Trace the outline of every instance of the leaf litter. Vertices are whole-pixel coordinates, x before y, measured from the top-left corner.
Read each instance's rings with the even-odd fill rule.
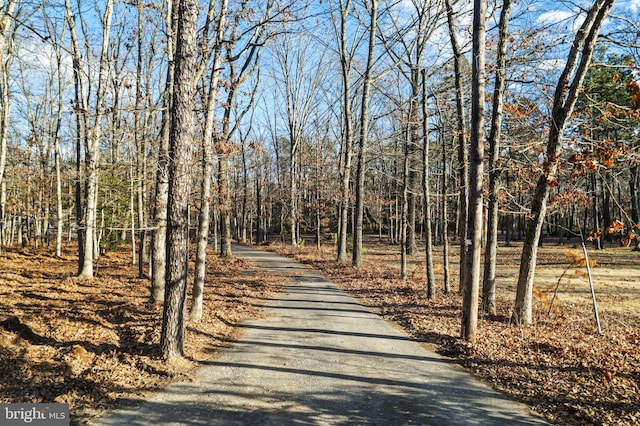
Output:
[[[89,280],[77,280],[74,275],[77,265],[73,246],[68,246],[59,260],[44,250],[8,248],[0,256],[0,403],[56,402],[69,404],[74,422],[83,424],[98,416],[106,409],[144,398],[145,393],[161,388],[176,380],[192,380],[192,374],[202,361],[210,359],[238,336],[237,324],[246,318],[259,316],[264,300],[274,297],[284,280],[267,274],[246,274],[251,264],[240,259],[221,259],[214,251],[209,252],[204,296],[203,319],[199,323],[187,322],[186,358],[169,362],[161,359],[159,348],[162,306],[150,302],[150,280],[138,278],[138,267],[130,262],[130,247],[102,255],[96,265],[96,277]],[[188,282],[189,294],[192,283]]]
[[[34,249],[11,249],[0,254],[0,402],[69,402],[75,422],[83,424],[100,415],[104,410],[144,398],[146,394],[177,380],[190,380],[200,361],[210,359],[238,336],[236,325],[245,318],[258,316],[265,300],[273,297],[283,284],[283,277],[254,272],[248,262],[238,259],[221,259],[214,253],[209,253],[203,320],[199,323],[188,323],[186,360],[164,362],[159,355],[161,308],[149,302],[149,280],[137,278],[137,265],[131,265],[128,248],[103,255],[99,261],[96,279],[80,281],[75,278],[76,260],[70,246],[60,259]],[[412,337],[452,359],[497,389],[527,404],[553,424],[579,425],[588,424],[625,425],[640,424],[640,298],[622,291],[598,296],[607,308],[601,311],[604,335],[597,335],[589,303],[566,295],[555,302],[549,317],[550,290],[538,288],[535,295],[535,325],[520,328],[510,323],[512,295],[498,288],[497,315],[480,317],[477,344],[473,347],[459,339],[461,297],[453,291],[428,301],[421,263],[417,260],[407,281],[400,280],[396,260],[388,248],[365,256],[365,268],[358,269],[335,261],[334,252],[274,245],[268,248],[315,267],[373,311],[403,327]],[[550,265],[566,263],[561,254],[540,254],[540,277]],[[616,262],[637,263],[613,253],[614,260],[600,259],[605,276]],[[502,254],[500,272],[517,263],[516,254]],[[547,288],[553,288],[562,270],[557,270]],[[623,278],[610,283],[615,288]]]

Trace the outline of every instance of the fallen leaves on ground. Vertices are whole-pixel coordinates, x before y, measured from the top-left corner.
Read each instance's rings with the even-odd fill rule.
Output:
[[[237,322],[258,314],[264,300],[272,297],[282,284],[283,277],[252,273],[250,264],[238,259],[222,259],[210,252],[202,323],[188,323],[187,359],[169,363],[160,359],[158,349],[162,308],[149,302],[149,280],[137,278],[137,266],[131,264],[128,250],[104,254],[98,262],[96,279],[79,281],[74,276],[77,265],[73,252],[67,251],[60,260],[42,250],[16,249],[0,254],[0,402],[69,402],[75,420],[82,422],[119,403],[143,398],[145,393],[189,376],[202,360],[210,359],[235,338]],[[370,247],[361,270],[335,261],[333,253],[275,245],[269,248],[314,266],[381,316],[397,323],[418,340],[455,360],[496,388],[524,402],[555,424],[577,425],[590,424],[625,425],[640,424],[640,300],[631,305],[629,294],[607,295],[609,305],[618,306],[616,313],[602,316],[603,336],[596,333],[589,303],[555,302],[551,318],[546,315],[550,300],[544,292],[537,292],[535,326],[517,327],[509,322],[512,299],[499,296],[497,315],[480,318],[478,344],[470,346],[459,339],[461,297],[454,293],[440,294],[434,301],[427,300],[424,278],[415,267],[407,281],[398,278],[397,265],[390,263],[387,255]],[[541,263],[561,264],[567,260],[542,254]],[[517,263],[515,256],[501,256],[501,262]],[[615,259],[632,263],[635,259]]]
[[[131,264],[130,251],[125,249],[102,255],[96,264],[96,278],[81,281],[74,277],[77,266],[75,254],[67,250],[59,260],[41,249],[9,249],[0,255],[0,402],[50,402],[69,403],[74,421],[83,422],[119,401],[129,401],[141,398],[144,392],[160,388],[177,379],[189,380],[191,372],[199,366],[199,361],[210,359],[234,339],[237,324],[244,319],[258,315],[264,300],[273,297],[283,279],[275,279],[269,275],[248,273],[250,263],[236,258],[222,260],[214,252],[209,252],[205,287],[203,320],[198,323],[188,322],[185,359],[168,362],[161,359],[159,351],[162,306],[150,302],[150,284],[148,279],[138,277],[138,267]]]
[[[555,302],[551,317],[547,315],[550,299],[540,291],[535,301],[535,325],[520,328],[510,322],[513,300],[499,295],[497,315],[480,317],[476,346],[472,346],[459,339],[461,320],[461,297],[454,291],[448,294],[439,294],[435,300],[428,300],[424,275],[413,274],[406,280],[399,279],[398,266],[379,255],[365,255],[365,266],[359,269],[336,261],[333,252],[271,244],[269,249],[311,265],[357,298],[363,304],[387,319],[396,322],[415,338],[454,360],[499,390],[527,404],[553,424],[572,425],[596,424],[611,425],[640,425],[640,303],[637,299],[634,310],[620,311],[601,317],[603,334],[598,336],[593,319],[593,312],[589,303]],[[540,261],[551,264],[561,263],[567,260],[546,255]],[[514,262],[504,258],[500,261]]]

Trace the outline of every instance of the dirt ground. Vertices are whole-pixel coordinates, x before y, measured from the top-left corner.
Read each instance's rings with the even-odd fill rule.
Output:
[[[453,292],[430,301],[426,299],[422,255],[411,257],[410,276],[407,281],[399,280],[397,248],[374,240],[366,242],[365,267],[358,270],[338,262],[330,245],[320,250],[274,245],[266,247],[308,263],[360,299],[363,304],[406,329],[415,338],[446,355],[497,388],[532,406],[554,424],[595,424],[628,425],[640,423],[640,256],[626,248],[610,248],[599,252],[589,249],[603,335],[596,332],[591,296],[580,247],[547,245],[540,250],[535,296],[535,325],[520,328],[510,323],[520,248],[500,246],[498,272],[498,315],[480,318],[478,344],[472,347],[459,340],[461,298],[456,294],[457,266],[455,254],[451,260]],[[0,402],[69,402],[75,423],[85,423],[105,409],[136,399],[175,380],[187,378],[202,360],[210,359],[233,340],[238,321],[259,315],[265,299],[273,297],[285,281],[282,277],[251,273],[249,264],[240,260],[224,260],[211,253],[208,268],[203,322],[188,324],[186,361],[167,363],[158,358],[161,308],[149,303],[149,280],[137,278],[137,266],[130,264],[130,246],[102,256],[97,265],[97,278],[80,282],[75,278],[76,264],[73,247],[68,247],[60,260],[43,250],[13,248],[0,254]],[[442,257],[436,253],[436,276],[439,290],[442,286]],[[552,298],[557,285],[557,298]]]
[[[309,264],[318,269],[383,317],[400,325],[413,336],[439,352],[450,357],[492,386],[528,404],[554,424],[571,425],[599,424],[606,425],[640,425],[640,254],[625,247],[610,247],[603,251],[588,250],[602,333],[597,332],[591,293],[581,244],[567,244],[563,246],[547,245],[540,248],[534,293],[534,325],[519,328],[510,322],[521,247],[500,247],[498,251],[497,293],[498,315],[492,316],[482,315],[479,322],[477,345],[470,346],[459,339],[461,297],[457,295],[457,246],[452,247],[451,269],[453,293],[442,294],[442,264],[441,248],[436,248],[435,270],[439,294],[435,300],[429,301],[426,294],[423,254],[411,257],[409,278],[405,281],[399,279],[399,256],[397,247],[370,242],[365,246],[364,265],[360,270],[335,262],[333,250],[293,249],[287,246],[273,246],[269,248]]]

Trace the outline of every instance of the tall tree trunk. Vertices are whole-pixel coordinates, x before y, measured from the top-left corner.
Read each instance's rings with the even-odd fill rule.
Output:
[[[192,292],[192,302],[189,317],[192,321],[200,321],[202,317],[204,285],[206,268],[206,250],[208,245],[210,212],[211,212],[211,192],[213,172],[213,139],[216,103],[218,92],[218,85],[222,59],[222,44],[227,10],[228,0],[223,0],[220,6],[220,10],[216,24],[215,41],[213,51],[213,62],[210,72],[210,78],[206,104],[206,115],[202,146],[202,153],[203,171],[201,193],[201,208],[199,214],[195,275]]]
[[[454,74],[456,94],[457,135],[458,145],[459,181],[459,190],[458,227],[460,246],[459,283],[458,291],[462,292],[466,285],[465,280],[467,276],[466,272],[468,268],[467,255],[468,251],[467,242],[468,211],[469,197],[469,182],[468,157],[463,92],[462,69],[462,63],[463,55],[457,41],[456,28],[454,21],[454,12],[450,0],[445,0],[445,5],[447,16],[447,20],[451,44],[454,56]]]
[[[62,239],[64,216],[62,197],[61,164],[60,166],[60,136],[62,123],[63,101],[63,96],[61,96],[63,92],[62,59],[61,47],[57,47],[55,51],[57,70],[57,78],[58,100],[54,134],[53,133],[54,143],[53,149],[54,153],[54,166],[56,197],[56,219],[57,223],[56,230],[56,235],[55,256],[60,259],[62,248]]]
[[[15,10],[17,4],[17,0],[9,0],[0,11],[0,100],[1,104],[0,121],[0,183],[4,182],[4,173],[6,165],[7,149],[7,142],[10,114],[9,73],[8,64],[10,55],[7,51],[7,39],[12,28]],[[0,216],[0,220],[4,220],[4,216]]]
[[[167,50],[168,64],[163,98],[164,106],[162,117],[159,152],[156,173],[155,199],[153,212],[154,220],[154,227],[152,253],[152,266],[151,299],[158,304],[163,303],[165,298],[166,266],[166,248],[167,214],[169,176],[169,145],[171,125],[171,116],[174,86],[175,63],[174,59],[178,17],[178,9],[171,0],[166,1],[167,9],[166,24],[168,33],[167,42]]]
[[[422,125],[423,147],[423,183],[423,203],[424,215],[425,237],[425,263],[427,283],[427,295],[428,299],[434,299],[436,295],[435,276],[433,264],[433,253],[432,228],[430,206],[430,172],[429,168],[430,154],[430,147],[428,121],[427,94],[426,89],[426,70],[423,69],[421,74],[422,80]]]
[[[473,30],[472,99],[471,126],[471,143],[469,156],[471,160],[469,213],[468,222],[469,237],[471,241],[469,255],[471,267],[467,271],[466,283],[463,295],[462,319],[461,336],[468,341],[474,344],[476,339],[478,312],[478,302],[481,274],[481,262],[483,215],[483,192],[484,134],[485,73],[485,38],[486,0],[474,0]]]
[[[74,78],[74,103],[76,123],[75,148],[76,171],[75,179],[75,199],[76,221],[78,248],[78,275],[82,270],[86,251],[84,233],[84,214],[82,193],[83,189],[82,156],[82,143],[87,144],[87,118],[88,108],[86,90],[82,69],[82,57],[75,27],[75,15],[73,14],[69,0],[65,0],[65,16],[69,27],[72,46],[72,62]]]
[[[137,46],[136,81],[136,85],[134,117],[135,138],[136,152],[136,186],[137,208],[137,217],[139,233],[138,268],[138,278],[145,278],[144,265],[146,246],[145,201],[145,190],[144,192],[145,172],[146,138],[145,135],[146,128],[145,124],[146,120],[145,108],[143,108],[142,66],[143,48],[143,41],[142,37],[143,29],[143,18],[144,2],[140,1],[137,6],[138,41]]]
[[[417,173],[418,155],[420,120],[418,115],[419,111],[420,72],[417,68],[411,70],[410,85],[411,83],[411,100],[408,113],[409,127],[409,149],[407,154],[409,157],[408,206],[407,241],[407,255],[413,255],[417,253],[417,235],[416,226],[417,190],[418,182]]]
[[[56,189],[56,206],[57,212],[56,217],[57,218],[55,256],[59,259],[61,257],[64,214],[62,200],[62,188],[60,164],[59,134],[59,133],[55,136],[54,155],[55,181]],[[0,238],[0,245],[1,243],[1,236]]]
[[[316,225],[316,250],[320,251],[321,249],[322,226],[321,197],[322,191],[320,186],[322,181],[320,167],[320,152],[321,150],[320,141],[319,139],[315,151],[315,189]]]
[[[449,258],[449,253],[448,224],[449,220],[448,211],[448,202],[447,189],[448,191],[447,154],[446,137],[442,134],[442,162],[443,166],[442,181],[442,218],[443,250],[443,290],[444,294],[448,294],[451,290],[450,281]]]
[[[487,233],[487,240],[485,252],[482,300],[483,311],[492,314],[496,313],[495,287],[498,234],[499,204],[497,187],[500,174],[498,162],[502,123],[504,100],[506,55],[508,31],[508,24],[511,7],[511,0],[503,0],[499,23],[499,30],[492,112],[490,133],[488,141],[489,147],[489,183]]]
[[[11,53],[7,51],[7,39],[13,26],[12,19],[13,21],[17,0],[9,0],[0,11],[0,119],[0,185],[2,192],[0,206],[0,253],[6,241],[5,236],[7,220],[6,215],[6,184],[4,176],[7,156],[8,132],[10,117],[10,110],[11,102],[9,82],[9,72],[8,65]]]
[[[351,166],[353,153],[353,127],[350,71],[350,59],[347,53],[347,19],[350,8],[351,0],[340,0],[340,12],[341,16],[340,27],[340,62],[341,66],[343,115],[344,125],[342,140],[340,170],[341,186],[338,225],[337,252],[338,261],[343,262],[347,262],[347,245],[350,187]]]
[[[298,155],[298,149],[299,141],[297,141],[297,136],[292,132],[290,132],[290,154],[289,197],[289,206],[290,210],[289,215],[289,224],[291,241],[292,247],[297,247],[299,242],[298,229],[298,188],[297,171],[298,165],[296,159]]]
[[[129,212],[131,225],[130,226],[132,247],[131,248],[132,262],[133,266],[137,264],[136,251],[136,221],[135,200],[136,186],[134,177],[135,173],[133,165],[133,159],[132,157],[129,166],[129,183],[130,181],[129,190]]]
[[[263,243],[265,239],[264,236],[264,228],[263,226],[264,220],[262,193],[262,175],[263,177],[261,154],[258,147],[256,154],[257,160],[255,181],[256,195],[256,217],[257,215],[256,243],[259,244]]]
[[[410,134],[407,128],[405,136],[403,167],[402,194],[402,203],[400,241],[401,256],[400,273],[401,277],[403,280],[407,278],[407,266],[408,244],[408,231],[409,209],[409,184],[410,180],[409,173],[409,154]]]
[[[7,244],[10,225],[10,221],[6,214],[6,181],[2,180],[0,183],[0,252],[2,251],[4,246]]]
[[[111,22],[113,7],[113,0],[107,0],[103,20],[103,30],[98,79],[98,87],[96,92],[95,115],[93,126],[89,134],[88,143],[85,149],[85,168],[87,175],[87,193],[85,202],[84,235],[84,257],[79,278],[93,278],[93,261],[96,254],[96,223],[98,188],[98,177],[100,154],[100,145],[102,134],[102,121],[104,114],[104,108],[103,101],[105,96],[109,67],[108,63]]]
[[[448,230],[449,225],[448,206],[448,170],[450,170],[448,165],[447,144],[447,136],[442,117],[442,112],[439,105],[438,99],[434,95],[435,101],[435,106],[438,111],[440,133],[439,138],[441,139],[442,151],[442,186],[441,200],[442,230],[443,252],[443,290],[444,294],[448,294],[450,290],[449,249]]]
[[[176,44],[173,104],[171,118],[169,180],[169,190],[167,224],[167,248],[166,291],[163,314],[161,341],[161,351],[164,358],[180,357],[184,355],[184,344],[186,289],[188,266],[188,207],[191,182],[191,145],[194,134],[194,123],[196,55],[196,26],[198,14],[198,0],[180,0],[178,8],[178,20]]]
[[[520,264],[513,319],[518,324],[530,324],[532,320],[532,295],[538,244],[545,218],[550,184],[555,184],[566,123],[571,115],[577,99],[579,91],[589,66],[600,28],[614,3],[614,0],[596,0],[590,8],[584,21],[576,35],[569,53],[568,58],[555,90],[549,134],[543,167],[543,172],[538,180],[535,190],[530,214],[527,215],[525,237]]]
[[[247,164],[246,151],[244,141],[241,146],[242,168],[242,201],[240,217],[240,222],[241,226],[240,233],[240,241],[243,243],[247,243],[248,225],[248,196],[249,192],[248,187],[248,169]]]
[[[369,39],[367,63],[363,80],[362,105],[361,104],[360,127],[358,159],[356,182],[356,201],[354,217],[355,222],[354,231],[354,245],[352,255],[352,264],[357,267],[362,266],[363,262],[362,254],[363,232],[364,198],[364,189],[366,166],[366,155],[369,121],[369,95],[372,78],[372,71],[374,59],[374,52],[376,35],[379,0],[371,0],[371,7],[369,10],[370,18]]]

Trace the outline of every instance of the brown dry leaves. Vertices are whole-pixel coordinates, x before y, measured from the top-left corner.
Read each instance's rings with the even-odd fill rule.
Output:
[[[149,302],[149,280],[137,278],[137,266],[131,265],[128,250],[104,254],[98,262],[96,279],[80,281],[75,278],[76,262],[73,252],[66,252],[60,260],[39,250],[9,250],[0,255],[0,402],[56,402],[69,403],[75,420],[81,421],[119,400],[139,398],[142,392],[155,389],[179,378],[187,379],[200,360],[209,359],[234,338],[237,323],[258,313],[264,299],[272,297],[281,282],[263,274],[259,277],[244,273],[249,264],[237,259],[222,259],[210,252],[205,288],[203,320],[199,323],[188,323],[186,360],[168,363],[160,359],[158,348],[162,308]]]
[[[496,388],[526,403],[554,424],[573,425],[593,424],[626,425],[640,424],[640,300],[635,304],[633,310],[619,311],[601,317],[604,335],[597,335],[590,303],[557,302],[551,317],[547,317],[550,296],[543,291],[537,291],[535,326],[519,328],[509,322],[512,297],[498,297],[498,315],[480,318],[477,345],[471,347],[459,339],[461,297],[456,294],[439,294],[436,300],[427,301],[424,277],[417,274],[406,282],[399,279],[398,265],[378,253],[365,254],[365,266],[359,270],[335,261],[333,252],[275,246],[274,250],[314,266],[380,315],[399,324],[414,337],[453,359]],[[541,257],[541,263],[555,264],[567,262],[561,257]],[[622,296],[602,296],[603,301],[615,305],[615,300],[603,300]],[[502,262],[515,262],[512,257]]]
[[[99,260],[97,279],[79,282],[73,277],[76,267],[74,255],[68,251],[60,260],[41,252],[24,250],[0,254],[0,402],[55,401],[70,403],[76,420],[87,419],[97,409],[111,406],[118,401],[140,398],[143,391],[152,390],[179,378],[187,378],[199,360],[209,359],[234,338],[234,325],[243,319],[257,314],[263,299],[270,298],[282,283],[282,278],[247,272],[248,264],[239,260],[221,260],[211,253],[205,295],[205,313],[202,323],[188,325],[187,361],[169,364],[158,359],[158,349],[161,309],[149,303],[149,282],[136,276],[137,267],[130,265],[128,251],[106,254]],[[602,311],[603,336],[596,335],[591,306],[566,297],[555,302],[552,316],[547,318],[550,297],[547,287],[536,290],[536,325],[519,328],[509,323],[512,296],[499,287],[498,315],[480,318],[478,344],[472,347],[459,340],[461,298],[457,294],[439,295],[435,301],[427,301],[422,265],[410,267],[411,278],[405,282],[398,278],[398,266],[389,249],[368,246],[362,270],[334,261],[334,252],[276,246],[277,250],[316,267],[374,311],[399,324],[419,341],[450,357],[497,388],[525,402],[555,424],[596,424],[627,425],[640,423],[640,299],[623,291],[598,296],[603,305],[612,307]],[[614,253],[597,260],[605,276],[619,264],[636,265],[637,254],[629,252],[629,259]],[[560,250],[557,255],[540,253],[540,265],[556,265],[560,274],[568,261]],[[515,251],[501,255],[499,270],[518,264]],[[557,282],[556,274],[550,284]]]

